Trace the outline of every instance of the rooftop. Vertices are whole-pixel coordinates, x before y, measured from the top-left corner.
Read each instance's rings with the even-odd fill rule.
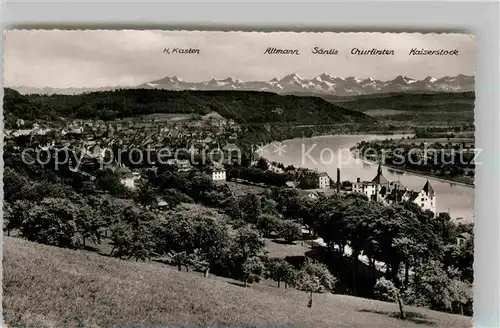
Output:
[[[428,180],[427,181],[422,190],[429,196],[432,197],[436,194],[435,193],[431,185]]]

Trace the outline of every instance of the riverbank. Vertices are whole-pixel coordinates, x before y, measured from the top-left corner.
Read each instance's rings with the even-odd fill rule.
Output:
[[[298,137],[280,140],[274,140],[263,146],[263,148],[266,148],[273,144],[278,143],[284,143],[291,142],[299,140],[308,139],[315,139],[337,137],[347,137],[362,136],[366,137],[360,141],[369,141],[384,140],[390,138],[394,138],[398,139],[410,137],[411,138],[415,136],[414,132],[410,133],[402,132],[403,133],[383,134],[378,133],[377,134],[375,130],[373,133],[367,132],[355,132],[336,134],[331,134],[317,135],[309,137]]]
[[[447,183],[446,182],[467,187],[474,189],[476,184],[456,180],[456,179],[439,176],[431,174],[425,174],[419,171],[400,167],[395,165],[387,164],[382,163],[382,166],[386,168],[420,177],[427,178],[438,181]],[[396,139],[407,138],[407,137],[411,138],[416,135],[412,133],[394,134],[387,135],[377,134],[370,134],[358,133],[356,132],[354,133],[331,135],[325,135],[317,136],[305,139],[315,139],[337,137],[364,136],[363,141],[370,141],[385,140],[392,137]],[[365,158],[358,158],[365,163],[373,165],[378,164],[378,162],[374,162],[369,160]],[[280,141],[280,143],[291,142],[304,139],[304,138],[294,138]],[[279,141],[275,141],[263,146],[267,147],[274,143]],[[351,151],[351,154],[355,157],[355,153]]]
[[[384,140],[391,137],[398,139],[409,137],[412,138],[415,134],[394,134],[388,135],[374,134],[352,133],[348,134],[328,135],[315,136],[310,138],[296,138],[288,139],[281,141],[274,141],[264,146],[266,148],[274,143],[282,143],[291,142],[304,139],[315,139],[337,137],[362,136],[366,137],[361,141],[371,141]],[[400,167],[395,165],[387,164],[382,164],[383,167],[408,174],[420,177],[427,178],[437,181],[451,183],[475,189],[475,184],[457,180],[452,178],[448,178],[431,174],[425,174],[419,171]],[[360,158],[360,160],[367,164],[379,164],[364,158]],[[355,153],[351,151],[351,155],[352,153],[355,157]],[[270,159],[264,157],[266,160]]]

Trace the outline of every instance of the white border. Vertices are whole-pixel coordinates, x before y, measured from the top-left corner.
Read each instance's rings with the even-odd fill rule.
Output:
[[[383,3],[374,1],[326,2],[314,3],[281,1],[272,3],[258,2],[223,2],[211,3],[206,1],[177,3],[173,2],[127,2],[110,1],[106,3],[75,1],[54,1],[47,3],[33,0],[29,2],[11,1],[2,4],[3,28],[86,28],[181,29],[246,30],[342,31],[411,32],[466,32],[475,34],[477,44],[476,69],[476,147],[483,149],[482,164],[476,172],[475,221],[475,249],[474,326],[484,328],[500,327],[499,273],[500,269],[499,238],[500,226],[499,185],[500,180],[499,103],[499,2],[480,2],[446,1],[427,3],[404,1]],[[3,170],[3,160],[0,159],[0,174]],[[0,193],[3,200],[3,187]],[[3,132],[0,137],[3,144]],[[0,127],[3,131],[3,122]]]

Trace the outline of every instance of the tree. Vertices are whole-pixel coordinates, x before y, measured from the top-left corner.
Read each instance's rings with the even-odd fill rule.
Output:
[[[279,231],[282,226],[282,220],[275,216],[276,215],[268,214],[263,214],[257,219],[256,228],[262,233],[264,237],[268,237],[272,235],[274,233]]]
[[[4,216],[5,228],[10,236],[10,231],[20,229],[25,221],[28,217],[30,209],[33,205],[30,201],[24,200],[18,200],[11,204],[5,201],[4,210]]]
[[[86,248],[86,241],[91,241],[92,243],[99,244],[101,241],[101,231],[104,227],[104,223],[100,213],[92,207],[87,204],[78,204],[79,210],[79,214],[75,220],[77,228],[77,232],[78,236],[81,241],[81,246]]]
[[[193,253],[189,254],[187,261],[188,261],[188,266],[192,266],[195,270],[203,272],[205,278],[208,278],[209,272],[211,265],[211,264],[207,258],[207,256],[202,250],[198,249],[196,249]]]
[[[240,204],[238,199],[234,196],[230,196],[224,201],[223,205],[225,209],[225,211],[233,220],[238,221],[243,220],[243,214],[241,209],[240,208]]]
[[[109,192],[112,196],[121,197],[126,196],[130,193],[125,186],[121,183],[117,175],[115,175],[111,170],[107,169],[105,170],[100,170],[96,172],[96,185],[101,189]]]
[[[192,263],[192,266],[198,269],[202,268],[206,277],[208,277],[209,271],[216,266],[221,265],[228,252],[230,239],[227,228],[225,217],[209,211],[196,207],[192,209],[181,209],[165,217],[162,227],[157,246],[157,253],[164,254],[185,252]]]
[[[261,278],[263,274],[265,269],[264,265],[259,257],[255,256],[252,256],[247,259],[242,265],[244,282],[244,287],[247,287],[247,283],[250,282],[258,282]]]
[[[405,276],[404,283],[408,284],[410,269],[418,266],[426,262],[432,257],[439,257],[440,248],[439,245],[439,239],[432,230],[430,223],[428,223],[427,213],[423,212],[418,208],[410,204],[405,203],[401,204],[383,207],[376,217],[370,228],[370,235],[374,235],[377,245],[377,253],[374,254],[378,260],[387,263],[386,277],[397,284],[399,279],[398,274],[402,263],[405,267]]]
[[[288,285],[292,286],[295,282],[296,271],[292,265],[283,259],[276,258],[270,260],[267,265],[267,270],[268,278],[270,278],[278,283],[278,288],[280,288],[280,283],[285,281],[285,289]]]
[[[256,166],[256,167],[264,171],[268,170],[269,166],[266,159],[262,157],[257,161]]]
[[[123,212],[123,218],[112,225],[111,230],[112,234],[111,239],[113,243],[112,255],[122,258],[140,260],[146,260],[151,258],[157,254],[156,250],[159,242],[158,237],[162,229],[162,221],[153,213],[132,206],[127,208]]]
[[[425,244],[420,243],[414,239],[407,237],[397,237],[392,240],[392,247],[396,256],[398,256],[404,263],[405,272],[404,283],[406,286],[409,282],[409,272],[412,265],[416,265],[422,258],[426,257],[428,251]],[[392,269],[398,271],[399,268]]]
[[[238,229],[235,236],[233,240],[233,244],[236,252],[240,254],[244,260],[259,255],[266,244],[258,232],[248,227],[243,227]]]
[[[460,314],[464,316],[464,306],[472,302],[473,298],[472,291],[472,284],[466,281],[462,281],[454,277],[451,282],[449,287],[452,294],[452,298],[458,305],[460,309]]]
[[[314,215],[317,219],[313,222],[313,227],[328,245],[330,250],[334,250],[336,244],[341,254],[344,254],[344,249],[348,241],[347,236],[348,238],[347,224],[345,214],[348,208],[348,202],[344,196],[335,194],[332,198],[323,199],[316,203],[313,210]]]
[[[312,307],[313,303],[313,293],[322,293],[334,290],[334,286],[337,280],[330,272],[324,264],[307,259],[306,260],[300,271],[297,285],[298,289],[309,293],[309,298],[308,307]]]
[[[261,200],[262,208],[262,212],[265,214],[273,215],[275,216],[279,216],[280,214],[277,208],[278,205],[276,201],[270,198],[263,197],[262,202]]]
[[[196,233],[197,241],[195,242],[196,248],[192,260],[196,262],[196,266],[203,269],[205,277],[208,277],[210,269],[218,265],[221,265],[228,252],[230,239],[226,224],[220,218],[216,218],[209,216],[203,216],[198,219],[197,229],[196,227],[197,235]]]
[[[311,204],[308,199],[292,192],[287,195],[284,199],[282,197],[280,207],[281,207],[284,218],[287,219],[300,222],[304,217],[308,215],[308,211]]]
[[[171,251],[166,255],[166,259],[169,264],[174,265],[178,267],[178,271],[182,271],[182,266],[186,266],[186,271],[188,271],[189,260],[189,256],[187,252],[186,251],[174,252],[176,251]]]
[[[357,276],[359,256],[365,247],[368,240],[371,234],[374,218],[378,215],[379,205],[375,203],[371,203],[363,199],[357,198],[347,200],[347,208],[344,214],[344,231],[347,233],[345,237],[349,240],[349,244],[352,250],[351,258],[352,260],[352,275],[353,279],[352,284],[354,294],[357,295]]]
[[[382,277],[377,280],[374,288],[374,292],[375,296],[382,300],[387,301],[396,301],[398,305],[400,313],[400,319],[406,319],[406,316],[404,312],[404,305],[403,301],[404,295],[404,290],[396,287],[392,281],[388,280]]]
[[[459,278],[460,274],[458,270],[451,267],[445,270],[443,264],[434,260],[432,260],[417,268],[411,286],[412,290],[411,301],[416,305],[429,307],[435,310],[453,310],[454,304],[462,304],[467,294],[466,288],[469,284],[466,282],[461,282]]]
[[[247,226],[245,226],[238,229],[233,237],[230,239],[226,254],[221,260],[223,260],[223,265],[225,272],[229,274],[230,277],[237,279],[243,280],[245,276],[244,268],[243,265],[249,258],[261,256],[265,245],[264,241],[260,234],[256,231]]]
[[[259,196],[254,194],[249,194],[244,196],[239,205],[242,215],[244,221],[250,223],[256,223],[257,218],[259,218],[262,214],[262,209],[261,200]]]
[[[288,220],[283,220],[281,226],[280,232],[280,236],[284,238],[287,242],[291,244],[296,240],[300,239],[302,236],[302,229],[301,225],[292,221]]]
[[[155,206],[157,205],[157,201],[158,193],[155,187],[154,187],[148,182],[141,184],[134,197],[137,203],[138,203],[145,206]]]
[[[23,199],[21,192],[23,190],[23,186],[27,184],[28,182],[25,176],[17,172],[11,167],[6,166],[4,172],[3,178],[4,188],[4,199],[7,201],[13,201],[17,199]]]
[[[383,277],[377,280],[374,289],[375,296],[382,300],[391,301],[397,301],[401,319],[405,319],[404,308],[405,304],[427,307],[438,311],[449,310],[459,307],[463,314],[463,307],[472,301],[472,286],[469,282],[460,280],[458,270],[451,268],[444,270],[443,265],[435,260],[432,260],[420,266],[416,267],[411,279],[408,284],[396,283]]]
[[[71,200],[58,198],[47,198],[39,203],[28,207],[26,202],[16,202],[12,210],[12,216],[16,220],[9,220],[9,228],[18,228],[21,235],[29,240],[49,245],[72,248],[78,246],[82,238],[91,238],[98,242],[100,231],[101,223],[88,206],[83,205],[79,206],[75,205]]]

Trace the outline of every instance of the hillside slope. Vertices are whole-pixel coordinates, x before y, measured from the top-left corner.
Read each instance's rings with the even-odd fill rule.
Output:
[[[419,126],[426,125],[431,122],[448,125],[455,125],[474,124],[475,92],[464,92],[462,93],[395,93],[379,95],[366,95],[351,97],[325,97],[323,98],[337,105],[348,109],[362,112],[368,115],[382,119],[380,116],[384,116],[385,120],[404,122],[412,122]]]
[[[242,124],[282,123],[301,124],[349,123],[358,122],[370,122],[372,118],[362,113],[346,109],[330,103],[320,98],[311,97],[285,96],[267,92],[237,91],[176,91],[135,89],[97,92],[75,95],[22,95],[13,89],[5,89],[4,109],[7,126],[15,124],[15,119],[56,121],[62,118],[101,119],[105,120],[158,113],[170,113],[205,114],[215,111],[227,118]]]
[[[307,308],[307,295],[301,291],[280,289],[259,284],[244,288],[218,278],[205,278],[196,273],[179,272],[165,265],[122,261],[87,252],[67,250],[33,243],[10,237],[4,237],[4,291],[3,310],[8,326],[26,324],[30,327],[101,327],[112,324],[122,324],[127,327],[138,325],[181,324],[219,325],[233,323],[240,327],[286,327],[370,327],[374,328],[411,327],[471,327],[471,318],[437,312],[424,309],[407,308],[410,320],[404,321],[391,317],[398,311],[394,304],[340,295],[325,294],[315,295],[313,308]]]
[[[437,111],[449,111],[453,112],[466,111],[474,111],[475,92],[464,92],[462,93],[391,93],[379,95],[366,95],[351,97],[323,97],[325,99],[341,106],[352,110],[367,111],[380,108],[407,111],[426,111],[430,112]]]

